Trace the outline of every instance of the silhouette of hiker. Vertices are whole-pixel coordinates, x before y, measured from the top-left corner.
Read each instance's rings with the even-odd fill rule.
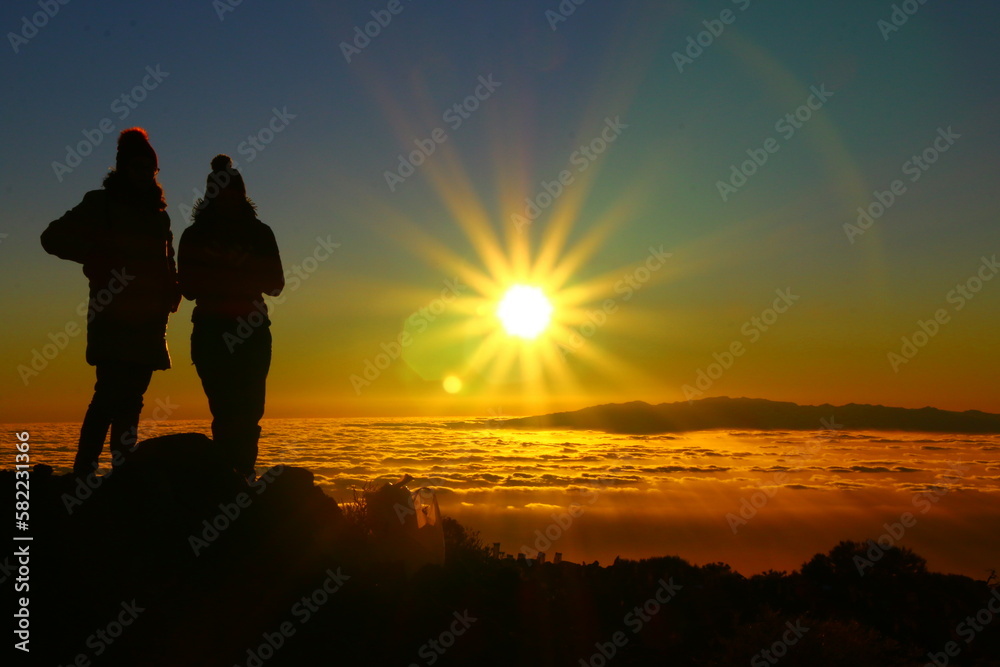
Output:
[[[118,139],[115,166],[103,180],[103,189],[87,192],[81,203],[47,226],[41,237],[42,247],[51,255],[81,263],[89,284],[86,361],[97,368],[94,394],[82,425],[73,472],[83,475],[95,471],[110,427],[113,466],[121,465],[137,441],[137,430],[145,392],[154,370],[167,370],[171,364],[165,338],[168,316],[177,310],[181,298],[176,279],[172,233],[163,192],[156,178],[159,161],[142,127],[123,130]]]
[[[261,294],[278,296],[285,285],[278,248],[271,229],[257,218],[255,205],[247,196],[244,181],[228,156],[219,154],[212,161],[204,198],[198,202],[193,217],[193,223],[182,235],[178,252],[179,282],[183,295],[196,303],[192,319],[191,357],[203,385],[213,417],[212,428],[213,437],[227,463],[249,479],[254,475],[260,432],[259,421],[264,414],[266,378],[270,367],[272,342],[268,311]]]

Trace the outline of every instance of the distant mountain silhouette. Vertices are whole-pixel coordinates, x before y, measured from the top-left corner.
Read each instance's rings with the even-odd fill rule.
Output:
[[[947,411],[929,407],[914,409],[862,404],[803,406],[795,403],[746,398],[713,397],[690,402],[665,403],[654,405],[640,401],[595,406],[576,411],[504,420],[502,426],[512,428],[558,428],[591,429],[630,434],[671,433],[712,429],[820,430],[825,428],[991,434],[1000,432],[1000,415],[973,410],[962,412]]]

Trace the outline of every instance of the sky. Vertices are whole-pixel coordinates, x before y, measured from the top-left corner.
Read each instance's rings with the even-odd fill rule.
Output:
[[[145,127],[156,150],[175,241],[185,229],[214,154],[232,155],[263,220],[275,231],[287,277],[285,293],[271,304],[274,352],[268,384],[268,416],[518,415],[633,400],[661,403],[719,394],[811,403],[862,403],[1000,412],[996,380],[1000,234],[995,201],[998,89],[995,33],[1000,7],[987,2],[809,3],[620,1],[492,3],[480,1],[210,2],[96,3],[17,0],[0,9],[3,160],[0,164],[0,274],[4,323],[0,423],[81,420],[95,377],[83,359],[86,283],[79,266],[45,254],[38,239],[45,227],[97,187],[114,160],[116,133],[130,126]],[[153,374],[146,407],[178,420],[209,416],[189,352],[191,302],[185,302],[168,324],[173,369]],[[553,307],[549,324],[533,341],[511,335],[495,313],[513,285],[537,287]]]

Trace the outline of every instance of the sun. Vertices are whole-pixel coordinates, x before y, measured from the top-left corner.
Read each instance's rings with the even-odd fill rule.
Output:
[[[552,304],[539,287],[524,285],[515,285],[507,290],[497,307],[496,313],[507,334],[530,340],[536,339],[548,326],[553,312]]]

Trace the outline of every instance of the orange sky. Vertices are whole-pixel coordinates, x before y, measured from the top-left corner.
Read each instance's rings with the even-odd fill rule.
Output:
[[[113,140],[101,140],[69,174],[51,170],[104,117],[146,127],[157,153],[175,239],[183,230],[212,155],[227,151],[237,158],[262,220],[274,229],[286,271],[286,290],[272,309],[274,347],[267,416],[295,416],[532,413],[638,399],[656,403],[704,395],[748,396],[810,404],[850,402],[1000,412],[995,370],[1000,366],[1000,291],[995,183],[997,82],[988,26],[995,6],[927,8],[888,40],[875,27],[885,8],[857,1],[771,9],[756,5],[694,62],[679,70],[674,53],[701,24],[700,10],[656,2],[605,3],[553,31],[528,5],[413,13],[414,26],[378,41],[349,63],[337,47],[350,13],[338,5],[241,8],[238,20],[216,23],[186,7],[165,20],[144,10],[127,26],[98,6],[74,9],[79,20],[54,21],[0,73],[1,87],[23,103],[5,108],[0,138],[13,159],[0,166],[5,225],[0,229],[3,331],[0,422],[80,420],[90,397],[94,370],[85,365],[80,305],[87,295],[80,267],[45,254],[38,240],[43,228],[97,186],[114,159]],[[154,374],[146,406],[170,399],[172,418],[207,417],[207,406],[189,357],[191,302],[171,318],[168,339],[175,368]],[[551,326],[532,344],[508,336],[494,312],[512,284],[539,286],[554,304]],[[169,75],[123,118],[108,105],[158,61]],[[402,183],[386,178],[430,141],[434,148]],[[84,86],[78,63],[101,69],[107,76]],[[265,29],[281,49],[247,47]],[[205,61],[218,64],[218,76],[203,78]],[[269,140],[251,153],[246,142],[259,135]],[[462,383],[456,394],[443,390],[449,376]]]

